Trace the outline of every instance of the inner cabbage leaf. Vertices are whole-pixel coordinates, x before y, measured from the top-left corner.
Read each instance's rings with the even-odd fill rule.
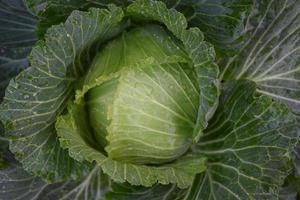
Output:
[[[199,89],[195,72],[186,59],[187,55],[180,49],[160,26],[154,25],[147,26],[138,28],[122,34],[119,38],[112,41],[104,50],[100,52],[89,72],[87,82],[92,85],[99,84],[88,91],[86,96],[90,122],[93,128],[96,137],[101,145],[109,143],[105,148],[111,158],[131,162],[152,164],[171,161],[185,153],[192,141],[192,135],[197,115],[197,105],[199,105]],[[107,80],[102,83],[97,80],[109,73],[120,69],[112,80]]]

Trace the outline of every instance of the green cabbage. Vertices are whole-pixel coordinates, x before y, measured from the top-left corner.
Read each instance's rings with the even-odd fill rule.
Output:
[[[190,200],[205,199],[296,199],[299,188],[299,104],[299,52],[300,2],[296,0],[279,1],[223,0],[204,1],[192,0],[122,0],[75,0],[17,1],[1,0],[0,5],[0,140],[0,199],[22,199],[26,200],[61,199],[95,200],[104,199],[162,199],[166,200],[183,199]]]
[[[199,105],[199,89],[195,72],[186,59],[187,55],[180,48],[161,27],[154,25],[134,29],[124,33],[120,37],[113,40],[99,53],[87,75],[87,83],[92,85],[92,82],[112,73],[117,73],[117,77],[100,82],[86,93],[86,100],[90,123],[95,133],[95,137],[99,143],[106,146],[105,150],[112,159],[143,164],[157,164],[174,160],[185,153],[191,144],[193,129],[197,116],[197,105]]]

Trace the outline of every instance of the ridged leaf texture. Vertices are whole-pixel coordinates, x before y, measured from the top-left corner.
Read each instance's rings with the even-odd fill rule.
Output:
[[[255,83],[248,81],[236,81],[226,84],[221,94],[220,105],[208,128],[196,146],[195,151],[208,157],[207,171],[197,176],[193,185],[187,194],[186,199],[269,199],[278,198],[280,187],[292,168],[291,163],[292,158],[291,153],[298,140],[298,130],[295,125],[296,119],[285,105],[274,101],[271,98],[264,95],[260,96],[255,92],[256,87]]]
[[[88,165],[76,161],[69,157],[68,151],[61,148],[59,142],[54,126],[57,115],[62,112],[66,105],[66,101],[72,93],[73,89],[73,82],[84,72],[86,65],[90,58],[89,56],[93,44],[98,44],[111,37],[119,31],[121,24],[120,20],[124,17],[121,9],[112,6],[110,10],[104,10],[92,9],[88,12],[81,12],[75,11],[71,14],[66,23],[55,26],[48,30],[44,41],[40,41],[33,49],[30,57],[30,61],[32,66],[24,71],[11,81],[7,89],[5,98],[1,106],[1,111],[0,116],[6,128],[6,137],[11,139],[10,150],[14,153],[25,169],[37,175],[43,176],[50,181],[61,181],[66,179],[75,178],[82,175],[89,169]]]

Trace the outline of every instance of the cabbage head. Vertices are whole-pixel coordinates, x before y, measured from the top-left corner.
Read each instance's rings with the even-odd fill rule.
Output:
[[[105,9],[106,18],[116,18],[115,27],[107,26],[104,35],[109,38],[101,39],[97,38],[97,45],[93,44],[90,48],[96,48],[90,62],[80,64],[83,74],[74,84],[74,96],[68,100],[66,114],[59,116],[55,126],[63,146],[68,149],[75,159],[98,163],[104,172],[108,174],[115,181],[127,181],[134,185],[150,186],[157,182],[164,183],[177,183],[179,187],[185,188],[191,184],[195,175],[205,169],[206,158],[202,155],[192,151],[192,147],[199,139],[218,102],[218,68],[214,61],[214,51],[211,45],[203,41],[203,33],[197,28],[187,29],[187,23],[183,15],[173,9],[169,10],[162,2],[142,1],[136,1],[127,7],[125,11],[112,5],[109,11]],[[97,14],[105,11],[94,9],[90,12]],[[99,26],[103,25],[102,21]]]
[[[195,176],[206,169],[206,156],[193,151],[193,147],[199,140],[218,104],[219,89],[217,77],[219,72],[218,67],[214,62],[215,54],[212,45],[204,41],[204,37],[199,28],[189,28],[185,16],[174,9],[168,9],[163,2],[138,0],[122,8],[112,4],[107,9],[91,8],[87,11],[73,11],[64,24],[53,26],[45,34],[45,41],[41,41],[32,51],[31,68],[20,76],[31,76],[30,80],[34,82],[33,90],[44,86],[50,90],[35,91],[33,95],[23,96],[26,100],[33,100],[28,107],[43,109],[32,104],[43,102],[44,115],[34,110],[38,120],[27,128],[28,130],[47,131],[53,127],[43,124],[52,121],[59,144],[74,160],[78,165],[78,169],[66,169],[74,178],[94,164],[98,165],[115,182],[128,182],[133,185],[151,186],[156,183],[174,183],[183,188],[190,186]],[[46,174],[47,179],[56,181],[60,172],[56,171],[52,174],[36,166],[41,175]],[[15,131],[17,126],[25,126],[6,120],[6,128]],[[42,97],[47,93],[47,97]]]

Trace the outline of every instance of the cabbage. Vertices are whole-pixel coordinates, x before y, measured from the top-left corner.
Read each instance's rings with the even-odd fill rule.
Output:
[[[0,40],[0,95],[1,99],[0,112],[0,152],[0,199],[183,199],[261,199],[296,198],[298,178],[299,127],[297,121],[299,113],[299,2],[292,0],[280,5],[275,1],[193,1],[151,0],[119,1],[87,1],[83,0],[31,1],[18,3],[4,0],[0,5],[0,31],[3,36]]]

